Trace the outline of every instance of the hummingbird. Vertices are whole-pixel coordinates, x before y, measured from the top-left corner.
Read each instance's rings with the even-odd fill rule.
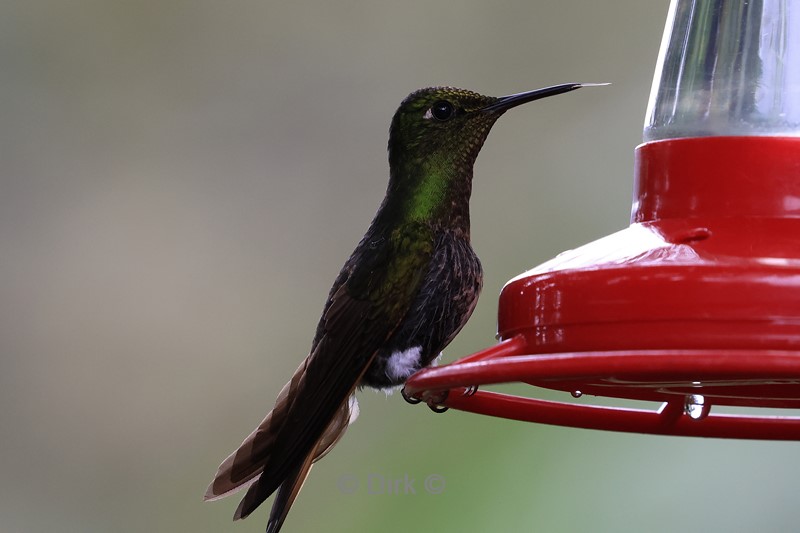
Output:
[[[278,533],[314,462],[326,455],[338,442],[359,413],[354,393],[361,388],[388,389],[401,386],[413,373],[431,364],[462,329],[476,306],[483,280],[482,266],[471,245],[469,206],[475,160],[496,120],[508,110],[525,103],[595,84],[568,83],[502,97],[492,97],[453,87],[420,88],[402,101],[391,122],[388,145],[389,179],[386,194],[367,231],[333,283],[307,357],[280,392],[274,406],[261,423],[220,466],[204,497],[212,501],[249,487],[234,514],[234,520],[245,518],[277,490],[268,521],[267,533]]]

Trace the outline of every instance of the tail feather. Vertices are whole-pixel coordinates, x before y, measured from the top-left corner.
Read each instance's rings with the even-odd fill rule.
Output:
[[[267,533],[278,533],[282,526],[287,516],[292,505],[299,494],[310,471],[314,461],[310,455],[300,466],[291,473],[289,478],[282,484],[277,493],[271,509],[266,530]]]
[[[252,485],[261,474],[270,456],[269,449],[284,421],[292,399],[290,394],[302,377],[308,361],[304,361],[298,368],[292,378],[281,390],[276,400],[274,407],[254,431],[246,437],[240,446],[222,462],[204,496],[204,501],[215,501]]]
[[[300,491],[313,463],[325,456],[340,440],[351,423],[355,421],[359,413],[358,405],[354,393],[342,404],[318,441],[313,452],[306,457],[304,461],[295,467],[279,486],[277,495],[272,508],[270,516],[268,531],[277,533],[290,508]],[[267,478],[263,476],[252,483],[237,509],[234,515],[234,521],[248,516],[269,497],[274,489],[262,482]]]

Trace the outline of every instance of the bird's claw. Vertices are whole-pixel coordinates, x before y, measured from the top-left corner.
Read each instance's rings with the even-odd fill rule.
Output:
[[[426,402],[428,406],[433,412],[438,413],[442,413],[450,409],[444,403],[448,395],[448,391],[442,391],[437,393],[426,398]]]
[[[422,400],[416,397],[409,395],[406,391],[405,387],[401,389],[401,394],[405,401],[410,404],[414,405],[420,403]]]
[[[449,407],[439,404],[428,404],[428,406],[433,412],[438,413],[443,413],[450,409],[449,408]]]

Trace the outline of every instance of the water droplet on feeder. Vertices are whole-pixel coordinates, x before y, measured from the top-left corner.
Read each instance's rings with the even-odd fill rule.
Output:
[[[711,408],[710,404],[706,404],[704,396],[700,395],[687,395],[685,399],[684,407],[684,411],[692,420],[703,420],[709,413]]]
[[[573,391],[572,390],[571,395],[575,398],[580,398],[583,394],[581,391],[577,390]]]

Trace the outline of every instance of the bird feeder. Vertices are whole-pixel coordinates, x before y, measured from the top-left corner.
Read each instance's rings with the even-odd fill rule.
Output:
[[[507,282],[499,298],[498,344],[445,366],[422,370],[408,380],[403,394],[439,410],[449,408],[524,421],[618,431],[691,436],[800,440],[800,417],[753,408],[800,408],[800,3],[764,0],[673,0],[670,6],[647,111],[643,143],[635,149],[634,196],[630,227],[558,256]],[[662,408],[614,407],[585,403],[589,396],[660,403]],[[519,396],[485,390],[486,384],[521,383],[532,385],[530,396]],[[543,389],[565,392],[563,402],[537,398]]]

